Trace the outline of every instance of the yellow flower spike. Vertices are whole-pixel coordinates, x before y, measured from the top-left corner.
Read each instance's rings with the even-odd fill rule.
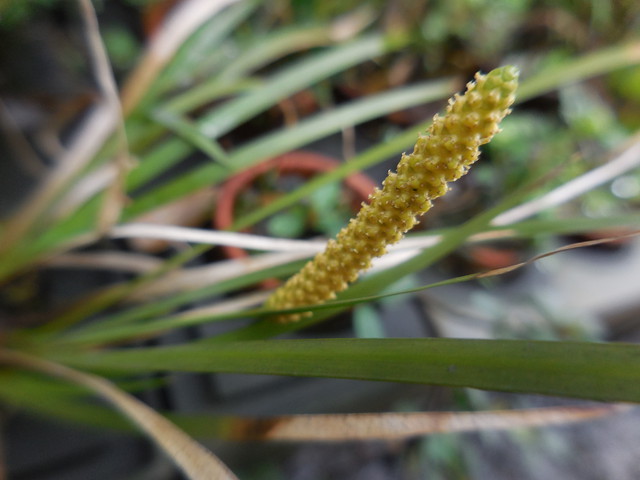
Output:
[[[348,284],[356,280],[360,272],[369,268],[372,258],[386,254],[386,246],[398,242],[406,232],[417,223],[416,216],[423,214],[431,208],[432,200],[445,194],[448,190],[447,183],[459,179],[479,157],[479,147],[487,143],[499,130],[498,124],[510,111],[517,87],[518,71],[514,66],[504,66],[484,75],[477,73],[474,82],[470,82],[464,95],[457,94],[450,99],[444,116],[436,115],[427,135],[419,136],[412,155],[403,154],[395,173],[389,172],[381,190],[377,189],[370,197],[370,204],[364,204],[357,216],[339,232],[335,240],[330,240],[324,252],[320,253],[267,299],[265,306],[270,309],[285,309],[319,304],[334,298],[336,293],[347,288]],[[281,322],[291,322],[312,314],[308,312],[301,314],[285,314],[275,318]]]

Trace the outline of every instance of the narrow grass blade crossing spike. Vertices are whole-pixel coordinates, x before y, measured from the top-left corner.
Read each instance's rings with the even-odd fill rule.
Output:
[[[461,178],[478,159],[480,146],[489,142],[499,130],[498,124],[510,112],[518,82],[518,70],[512,66],[504,66],[484,75],[477,73],[474,82],[470,82],[464,95],[457,94],[450,100],[444,116],[436,115],[427,134],[419,137],[413,152],[409,156],[404,153],[395,173],[390,173],[383,183],[383,187],[372,194],[368,205],[364,205],[358,214],[337,236],[336,240],[330,240],[327,247],[266,301],[267,308],[282,309],[318,304],[334,298],[336,293],[346,289],[348,284],[356,280],[360,272],[369,268],[372,259],[386,253],[386,246],[398,242],[417,222],[416,216],[424,214],[432,207],[432,200],[445,194],[448,190],[447,184]],[[279,315],[275,318],[281,322],[297,321],[307,313]]]

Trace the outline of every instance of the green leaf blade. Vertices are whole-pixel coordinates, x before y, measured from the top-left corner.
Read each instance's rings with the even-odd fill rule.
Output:
[[[427,384],[574,397],[606,401],[640,401],[640,348],[634,344],[511,340],[428,339],[344,339],[288,340],[236,342],[211,346],[188,346],[126,350],[104,353],[71,353],[55,355],[60,361],[92,368],[122,372],[163,371],[220,372],[342,378]]]

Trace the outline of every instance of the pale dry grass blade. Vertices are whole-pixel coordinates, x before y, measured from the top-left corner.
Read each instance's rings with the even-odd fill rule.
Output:
[[[264,251],[290,251],[315,253],[325,247],[326,240],[314,241],[285,239],[223,231],[209,230],[167,225],[131,223],[114,227],[109,233],[110,238],[149,238],[173,241],[232,246],[251,250]]]
[[[234,246],[270,252],[276,252],[252,256],[246,259],[222,261],[214,264],[174,271],[131,294],[128,301],[145,301],[179,292],[200,288],[268,268],[311,257],[325,246],[325,241],[316,241],[277,239],[255,235],[161,225],[129,224],[114,228],[111,232],[111,238],[159,238],[167,240]],[[389,248],[390,252],[385,256],[375,259],[368,274],[386,269],[411,259],[423,250],[436,244],[443,239],[441,235],[407,238]],[[591,246],[614,241],[639,234],[636,231],[588,242],[570,245],[533,257],[528,261],[477,275],[488,276],[499,275],[522,267],[545,257],[571,249]],[[486,232],[469,237],[469,242],[480,242],[512,236],[517,232],[506,229],[493,232]]]
[[[111,382],[101,377],[75,370],[68,367],[35,357],[10,350],[0,350],[0,363],[19,367],[56,377],[82,386],[96,393],[119,410],[142,429],[146,434],[164,450],[181,470],[192,480],[232,480],[237,478],[218,458],[153,409],[118,388]]]
[[[118,170],[112,162],[101,166],[83,176],[75,182],[55,206],[51,214],[51,218],[63,218],[73,213],[78,207],[88,201],[95,195],[112,184],[118,181]]]
[[[173,225],[185,227],[197,227],[210,221],[217,194],[216,188],[207,187],[192,192],[174,201],[161,206],[137,217],[138,222],[149,224],[164,225]],[[185,242],[171,242],[160,239],[134,238],[127,242],[133,249],[148,253],[159,253],[172,246],[178,249],[185,246]]]
[[[466,432],[488,430],[505,430],[568,424],[592,420],[627,411],[634,407],[624,404],[611,405],[537,408],[508,411],[456,412],[420,412],[402,413],[301,415],[274,417],[261,419],[237,419],[230,428],[232,438],[239,440],[309,441],[321,441],[325,442],[363,440],[398,440],[438,433]]]
[[[85,28],[85,35],[92,65],[99,89],[104,99],[118,115],[115,127],[116,131],[117,151],[112,161],[116,168],[117,174],[114,180],[108,186],[97,221],[98,233],[105,232],[111,225],[116,224],[126,200],[125,187],[125,179],[128,171],[135,165],[130,157],[123,114],[115,80],[107,53],[100,32],[96,13],[90,0],[78,0]]]
[[[619,176],[640,166],[640,134],[636,134],[622,152],[612,158],[606,163],[583,174],[569,181],[541,196],[504,212],[493,219],[491,225],[504,226],[521,221],[549,208],[560,205],[612,180]]]
[[[181,3],[173,9],[169,16],[160,29],[151,40],[142,59],[126,81],[123,87],[121,97],[125,114],[130,113],[142,98],[149,87],[185,40],[206,21],[227,6],[237,2],[239,0],[188,0]]]
[[[267,291],[260,291],[240,296],[230,300],[220,301],[208,306],[200,307],[184,311],[172,317],[176,322],[176,326],[179,327],[180,321],[188,321],[195,318],[199,318],[237,312],[251,308],[260,306],[269,295],[271,293]]]
[[[306,252],[274,253],[251,256],[245,259],[221,261],[213,264],[172,271],[168,274],[134,291],[126,298],[126,302],[136,302],[147,301],[155,298],[164,297],[179,292],[189,291],[253,273],[308,257]]]
[[[142,223],[128,223],[111,229],[108,235],[112,239],[125,238],[143,238],[224,246],[233,246],[249,250],[269,252],[292,252],[313,254],[322,251],[329,239],[307,240],[301,240],[269,237],[260,235],[185,227],[173,225]],[[389,251],[399,251],[430,247],[438,242],[441,236],[437,235],[422,235],[418,237],[405,238],[396,244],[389,246]]]

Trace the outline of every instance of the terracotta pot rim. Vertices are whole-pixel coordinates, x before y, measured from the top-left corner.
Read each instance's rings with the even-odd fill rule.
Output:
[[[229,228],[234,223],[234,209],[236,201],[240,194],[259,177],[270,171],[275,171],[279,174],[298,174],[305,177],[311,177],[320,173],[331,171],[341,165],[340,161],[322,154],[303,150],[299,150],[280,155],[258,164],[231,177],[224,183],[219,192],[213,219],[214,228],[221,230]],[[368,200],[369,196],[374,190],[376,185],[368,176],[359,172],[350,175],[343,180],[345,187],[356,194],[358,201],[358,206],[362,202]],[[225,255],[231,258],[243,258],[249,255],[247,251],[236,247],[223,247]]]

